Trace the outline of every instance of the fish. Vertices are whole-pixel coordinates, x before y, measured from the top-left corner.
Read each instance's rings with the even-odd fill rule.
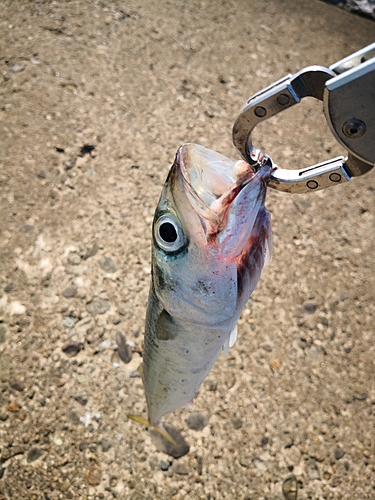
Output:
[[[198,144],[186,143],[179,148],[164,185],[153,219],[152,236],[151,280],[145,325],[143,359],[140,371],[144,385],[148,416],[128,415],[130,419],[154,428],[171,442],[175,442],[161,424],[162,417],[181,408],[190,407],[202,384],[223,350],[227,356],[237,337],[237,323],[242,311],[259,281],[263,267],[270,261],[272,241],[270,214],[265,207],[267,184],[273,169],[271,162],[266,162],[256,171],[243,160],[236,161]]]

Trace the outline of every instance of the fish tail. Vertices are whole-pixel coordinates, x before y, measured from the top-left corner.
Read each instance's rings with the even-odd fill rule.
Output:
[[[174,446],[177,447],[178,445],[176,442],[169,433],[168,433],[160,422],[153,424],[147,419],[139,415],[127,414],[127,418],[147,427],[151,427],[155,429],[158,433]]]

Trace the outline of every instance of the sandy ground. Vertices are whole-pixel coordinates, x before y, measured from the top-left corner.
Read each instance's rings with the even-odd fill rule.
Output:
[[[0,5],[1,61],[1,167],[0,414],[0,499],[202,499],[277,500],[281,499],[375,499],[375,268],[375,173],[339,187],[307,195],[269,194],[268,206],[273,218],[274,255],[240,320],[238,340],[227,359],[221,356],[196,399],[195,414],[183,409],[165,419],[185,437],[190,451],[178,460],[163,452],[147,430],[127,420],[126,413],[142,413],[146,409],[141,381],[135,371],[139,364],[150,271],[150,225],[161,187],[180,143],[197,142],[232,157],[239,157],[231,143],[231,129],[239,109],[249,96],[288,73],[312,64],[328,65],[374,41],[375,24],[318,1],[293,2],[288,0],[248,1],[69,1],[2,1]],[[258,128],[255,142],[284,167],[302,167],[342,153],[326,127],[319,102],[310,101]]]

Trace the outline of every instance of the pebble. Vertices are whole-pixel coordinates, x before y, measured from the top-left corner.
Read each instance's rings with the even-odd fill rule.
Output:
[[[1,413],[0,416],[0,421],[5,421],[10,417],[5,413]]]
[[[110,304],[107,300],[99,298],[97,298],[90,302],[86,305],[86,309],[90,314],[95,315],[99,315],[103,314],[109,310],[110,308]]]
[[[173,463],[173,472],[174,472],[179,475],[188,475],[189,471],[189,470],[186,464],[185,463],[177,462],[177,461]]]
[[[298,483],[297,479],[294,475],[285,479],[285,480],[282,486],[282,490],[285,500],[297,500],[298,492]]]
[[[12,315],[21,315],[25,313],[26,312],[26,308],[24,305],[17,301],[11,301],[9,305],[9,313]]]
[[[305,465],[305,469],[307,477],[311,480],[319,480],[321,479],[319,469],[316,463],[313,459],[309,459]]]
[[[9,68],[13,73],[17,73],[21,72],[25,70],[25,65],[21,64],[16,64]]]
[[[255,457],[252,461],[253,465],[258,469],[262,471],[266,471],[268,467],[268,466],[267,462],[257,457]]]
[[[188,444],[184,438],[176,428],[168,424],[164,424],[165,429],[176,442],[177,446],[174,445],[168,441],[158,432],[154,428],[149,430],[152,442],[158,451],[161,451],[175,458],[179,458],[187,454],[190,448]]]
[[[317,304],[314,302],[305,302],[303,305],[304,311],[309,314],[313,314],[316,312],[317,308]]]
[[[116,337],[116,341],[118,348],[118,354],[121,360],[126,364],[127,364],[131,361],[132,357],[132,352],[131,348],[127,345],[125,337],[122,332],[118,331],[117,330]]]
[[[208,422],[207,417],[201,413],[197,412],[192,412],[185,420],[185,421],[189,428],[196,431],[200,431],[204,429],[207,426]]]
[[[77,292],[77,287],[74,285],[72,285],[67,287],[63,290],[62,295],[66,298],[71,298],[75,296]]]
[[[5,324],[4,323],[0,323],[0,343],[4,343],[6,341],[7,333],[7,328]]]
[[[17,403],[14,401],[13,401],[9,403],[8,407],[8,411],[13,412],[17,412],[21,409],[21,405]]]
[[[168,471],[170,465],[169,462],[167,462],[163,460],[161,460],[160,463],[160,467],[162,471]]]
[[[126,304],[124,302],[119,305],[117,310],[120,315],[125,316],[126,316],[127,312]]]
[[[99,250],[99,246],[97,242],[95,241],[92,246],[90,250],[88,250],[84,256],[84,259],[87,259],[96,255]]]
[[[104,438],[102,438],[102,440],[100,442],[101,447],[103,452],[107,452],[112,446],[112,444],[108,439]]]
[[[235,430],[242,428],[243,424],[243,420],[237,417],[233,417],[235,418],[232,418],[232,423]]]
[[[208,391],[216,392],[218,385],[216,381],[212,380],[209,379],[204,382],[204,384],[206,387]]]
[[[87,404],[88,400],[87,395],[84,393],[82,393],[75,396],[74,397],[74,398],[77,402],[83,406],[85,406]]]
[[[115,273],[117,269],[116,268],[111,258],[109,257],[103,257],[99,259],[99,264],[101,268],[101,269],[107,273]]]
[[[83,344],[78,342],[68,342],[62,347],[62,351],[69,356],[72,357],[76,355],[80,352],[83,347]]]
[[[27,224],[22,226],[21,225],[20,231],[24,233],[29,233],[33,231],[34,230],[34,226]]]
[[[85,471],[85,475],[87,480],[90,485],[95,486],[99,485],[101,481],[101,472],[100,467],[97,461],[95,460],[91,460],[89,469]]]
[[[63,317],[61,323],[62,321],[62,325],[67,328],[73,328],[75,326],[75,322],[73,318],[69,317]]]
[[[77,266],[78,265],[81,263],[81,258],[79,254],[75,252],[71,252],[68,257],[68,262],[69,264]]]
[[[34,447],[30,449],[27,455],[27,462],[29,463],[34,461],[41,457],[44,453],[44,451],[38,447]]]
[[[342,448],[337,447],[334,451],[334,456],[336,460],[338,460],[342,458],[345,454],[345,452]]]
[[[112,476],[109,481],[109,484],[111,488],[115,488],[117,486],[118,482],[118,477],[116,476]]]
[[[17,391],[22,392],[25,388],[25,384],[24,384],[20,381],[13,381],[15,382],[11,383],[11,388]]]

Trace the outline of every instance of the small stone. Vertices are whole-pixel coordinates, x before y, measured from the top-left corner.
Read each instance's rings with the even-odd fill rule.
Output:
[[[53,440],[54,444],[58,446],[61,446],[63,443],[62,439],[58,436],[55,436]]]
[[[76,355],[80,352],[83,347],[83,344],[78,342],[68,342],[62,347],[62,351],[69,356],[72,357]]]
[[[37,175],[38,178],[44,180],[42,179],[46,179],[46,173],[44,171],[40,171]]]
[[[353,400],[363,401],[367,399],[368,395],[367,393],[360,393],[362,394],[357,394],[353,396]]]
[[[103,452],[107,452],[112,446],[112,444],[108,439],[104,438],[103,437],[100,443],[101,447]]]
[[[217,390],[217,386],[218,386],[217,382],[213,380],[206,380],[205,383],[206,388],[207,386],[207,390],[214,392]]]
[[[132,357],[132,352],[131,348],[127,345],[125,337],[122,332],[118,331],[116,334],[116,341],[118,348],[118,354],[121,360],[126,364],[127,364],[131,361]]]
[[[261,440],[260,444],[262,448],[264,448],[268,445],[269,441],[269,438],[267,436],[263,436],[261,439]]]
[[[62,325],[67,328],[73,328],[75,326],[75,322],[73,318],[69,317],[64,317],[61,322],[62,322]]]
[[[9,403],[8,407],[8,411],[12,412],[16,412],[20,411],[21,407],[21,405],[20,405],[14,401],[13,401]]]
[[[99,315],[103,314],[109,310],[110,308],[110,304],[107,300],[99,298],[97,298],[90,302],[86,305],[86,309],[90,314],[95,315]]]
[[[112,324],[116,325],[120,324],[122,320],[119,318],[115,318],[112,322]]]
[[[127,315],[127,310],[126,305],[124,302],[120,304],[117,310],[120,315],[125,316]]]
[[[297,500],[298,490],[298,483],[297,479],[294,475],[285,479],[284,484],[283,482],[282,490],[285,500]]]
[[[328,471],[327,470],[323,472],[323,477],[325,480],[329,480],[331,478],[332,474]]]
[[[114,273],[116,272],[116,268],[111,258],[109,257],[103,257],[99,259],[99,264],[102,270],[106,272],[107,273]]]
[[[345,454],[345,451],[341,448],[337,448],[339,447],[335,448],[334,452],[334,456],[336,460],[338,460],[342,458]]]
[[[77,287],[74,285],[72,285],[65,288],[62,293],[63,297],[67,298],[71,298],[75,296],[77,292]]]
[[[238,418],[239,417],[235,417],[232,419],[232,423],[235,430],[242,428],[243,424],[243,423],[242,419]]]
[[[109,481],[109,485],[111,488],[115,488],[116,487],[118,483],[118,479],[117,476],[112,476]]]
[[[151,428],[149,431],[151,436],[151,440],[158,451],[161,451],[175,458],[179,458],[187,454],[190,448],[187,442],[176,428],[168,424],[164,424],[164,428],[168,433],[174,440],[176,442],[177,446],[171,443],[167,440],[158,432],[154,429]]]
[[[185,421],[189,428],[196,431],[200,431],[204,429],[207,426],[208,422],[206,416],[201,413],[197,412],[192,412],[185,420]]]
[[[88,400],[87,395],[85,393],[81,393],[81,394],[74,396],[74,398],[77,402],[83,406],[85,406],[87,404]]]
[[[101,472],[99,464],[95,460],[91,460],[90,466],[88,470],[85,473],[87,480],[90,485],[95,486],[99,485],[101,481]]]
[[[0,343],[4,343],[6,341],[7,333],[7,328],[5,324],[4,323],[0,323]]]
[[[271,360],[270,362],[270,366],[275,369],[277,370],[280,369],[281,365],[281,360],[276,358],[276,359]]]
[[[34,230],[34,226],[27,224],[22,226],[21,225],[20,231],[24,233],[29,233],[33,231]]]
[[[68,257],[68,263],[75,266],[80,264],[81,262],[81,258],[79,254],[75,252],[71,252]]]
[[[25,313],[26,312],[26,308],[24,305],[17,301],[11,301],[9,305],[9,313],[12,315],[21,315]]]
[[[63,165],[64,165],[66,171],[73,169],[76,164],[77,159],[75,158],[71,158],[73,159],[63,161]]]
[[[13,381],[15,382],[11,383],[11,388],[19,392],[22,392],[25,388],[25,384],[24,384],[20,381]]]
[[[342,481],[342,479],[340,477],[336,476],[337,477],[333,477],[331,483],[330,483],[333,488],[334,488],[340,485]]]
[[[9,68],[13,73],[17,73],[21,72],[25,70],[25,65],[21,64],[16,64]]]
[[[307,475],[310,480],[320,480],[320,474],[319,469],[316,463],[313,459],[310,459],[305,465],[305,470]]]
[[[1,413],[0,416],[0,421],[5,421],[10,417],[5,413]]]
[[[11,292],[14,288],[14,286],[11,282],[10,284],[6,285],[3,290],[7,293]]]
[[[186,464],[185,463],[177,462],[177,461],[173,463],[173,470],[176,474],[183,475],[188,475],[189,471],[189,470]]]
[[[169,462],[167,462],[163,460],[161,460],[160,463],[160,467],[162,471],[168,471],[170,465]]]
[[[303,305],[304,311],[309,314],[313,314],[316,312],[317,308],[317,304],[314,302],[305,302]]]
[[[54,378],[53,380],[56,386],[58,387],[62,387],[66,384],[66,380],[62,378]]]
[[[253,465],[258,469],[262,471],[266,471],[268,467],[267,462],[257,457],[255,457],[252,461]]]
[[[90,250],[85,254],[84,259],[87,259],[96,255],[99,250],[99,247],[97,242],[94,242],[94,243]]]
[[[266,351],[269,352],[273,351],[272,350],[272,346],[269,344],[262,344],[260,347]]]
[[[27,462],[29,463],[34,461],[41,457],[44,453],[44,451],[38,447],[34,447],[30,449],[27,455]]]

